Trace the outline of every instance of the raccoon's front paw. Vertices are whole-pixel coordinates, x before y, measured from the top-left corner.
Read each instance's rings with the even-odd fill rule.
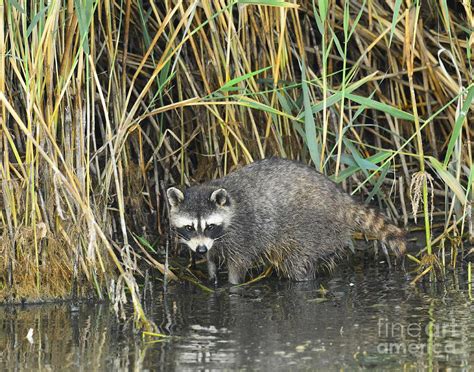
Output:
[[[215,287],[219,286],[218,285],[218,279],[216,274],[215,276],[209,277],[208,281],[209,285],[211,285]]]
[[[209,256],[207,260],[208,272],[208,277],[209,277],[208,281],[210,285],[218,286],[217,285],[218,280],[217,277],[217,266],[215,262],[214,262]]]
[[[246,271],[244,268],[238,266],[230,265],[229,264],[228,271],[228,280],[230,284],[234,285],[238,285],[244,282],[245,281],[245,277]]]

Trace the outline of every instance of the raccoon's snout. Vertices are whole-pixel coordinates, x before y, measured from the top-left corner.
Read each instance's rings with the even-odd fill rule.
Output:
[[[208,250],[206,246],[204,245],[199,245],[198,247],[197,245],[196,252],[200,254],[205,254],[207,251]]]

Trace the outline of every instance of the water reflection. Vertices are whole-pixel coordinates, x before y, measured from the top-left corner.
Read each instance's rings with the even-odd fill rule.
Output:
[[[48,305],[35,305],[13,308],[0,308],[0,368],[5,370],[26,369],[31,370],[60,368],[86,370],[92,368],[103,368],[124,367],[124,363],[128,364],[132,363],[130,349],[137,345],[132,342],[125,348],[116,347],[125,338],[127,325],[120,325],[111,317],[106,305],[83,304],[76,309],[67,304],[50,304]]]
[[[156,289],[146,308],[162,332],[173,336],[163,342],[151,343],[134,334],[130,324],[117,322],[104,305],[81,305],[78,312],[72,311],[69,305],[46,305],[12,309],[0,308],[0,369],[72,368],[76,369],[151,370],[161,366],[167,369],[187,370],[242,369],[279,370],[291,368],[312,369],[351,369],[363,367],[416,369],[421,368],[446,368],[467,369],[474,361],[474,306],[467,294],[466,278],[453,275],[444,282],[411,287],[402,271],[387,272],[383,265],[356,265],[321,281],[298,283],[270,279],[236,290],[225,288],[211,294],[187,284],[171,284],[166,293]],[[31,343],[26,336],[30,328],[34,330]]]

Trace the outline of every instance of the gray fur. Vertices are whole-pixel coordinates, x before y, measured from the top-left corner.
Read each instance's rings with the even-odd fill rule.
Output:
[[[210,280],[216,279],[216,262],[223,261],[227,263],[230,283],[237,284],[243,281],[248,270],[258,263],[270,262],[282,276],[299,281],[313,279],[321,269],[331,269],[350,244],[353,232],[357,230],[373,235],[401,255],[405,250],[404,231],[387,222],[380,213],[355,201],[324,176],[309,166],[293,161],[271,157],[246,166],[222,178],[184,190],[183,198],[174,190],[167,193],[170,200],[170,218],[172,226],[176,227],[173,222],[184,216],[201,221],[211,215],[222,217],[223,223],[213,233],[206,230],[191,232],[180,230],[181,241],[186,244],[192,236],[205,235],[213,241],[207,252]]]

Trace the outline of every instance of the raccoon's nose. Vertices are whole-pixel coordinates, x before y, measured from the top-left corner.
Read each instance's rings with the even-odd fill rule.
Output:
[[[207,251],[207,247],[204,245],[199,245],[198,247],[197,245],[196,252],[200,254],[205,254]]]

